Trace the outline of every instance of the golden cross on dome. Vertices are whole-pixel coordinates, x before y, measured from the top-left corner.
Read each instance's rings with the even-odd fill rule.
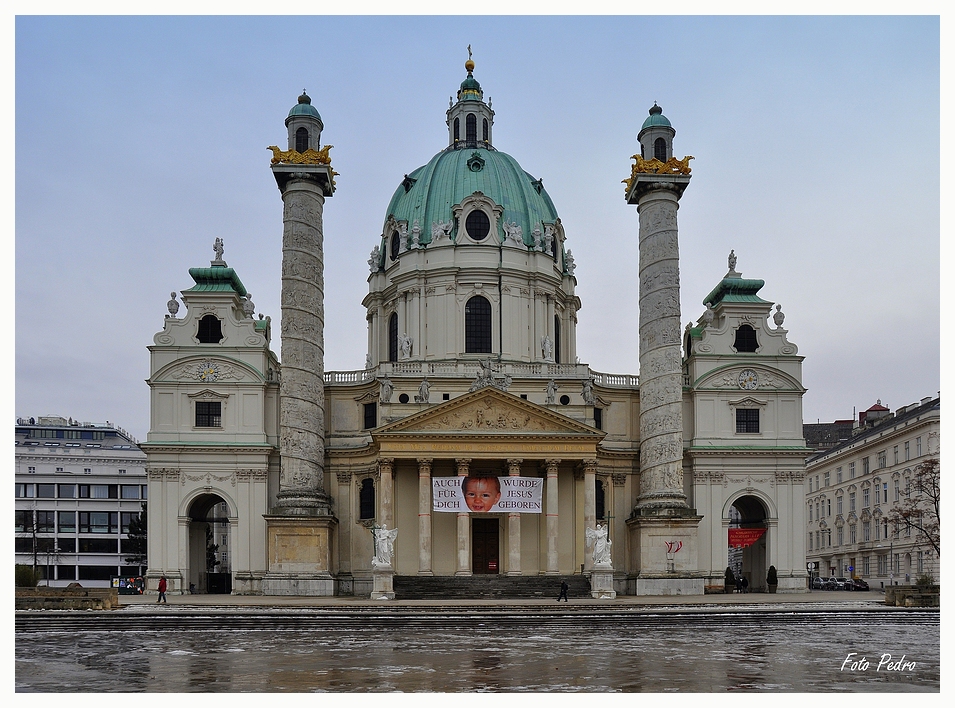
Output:
[[[472,58],[472,54],[471,45],[469,44],[467,48],[468,49],[469,59],[470,61]]]

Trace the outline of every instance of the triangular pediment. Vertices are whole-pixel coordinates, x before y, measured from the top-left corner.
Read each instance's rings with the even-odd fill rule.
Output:
[[[496,389],[488,387],[459,397],[380,428],[373,433],[374,437],[410,434],[418,435],[463,434],[475,434],[479,435],[498,434],[504,435],[579,436],[591,437],[597,440],[603,437],[604,433],[549,409]]]

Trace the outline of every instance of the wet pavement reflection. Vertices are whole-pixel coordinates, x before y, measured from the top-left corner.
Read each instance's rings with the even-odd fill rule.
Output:
[[[857,620],[829,623],[824,619],[799,625],[766,623],[735,628],[682,621],[676,626],[662,618],[659,626],[589,630],[583,617],[579,627],[496,627],[492,617],[482,624],[436,631],[380,628],[319,630],[163,631],[148,635],[118,631],[72,633],[47,631],[18,633],[16,644],[16,690],[20,692],[420,692],[542,691],[705,692],[765,690],[770,691],[938,691],[940,687],[939,625],[911,626],[903,616],[867,616],[860,612]],[[884,654],[916,664],[895,670],[876,666]],[[851,652],[870,662],[866,670],[844,663]]]

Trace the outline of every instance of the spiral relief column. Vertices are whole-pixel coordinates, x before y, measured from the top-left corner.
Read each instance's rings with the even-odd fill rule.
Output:
[[[681,351],[679,249],[677,219],[679,201],[690,180],[689,156],[679,160],[673,157],[672,140],[676,132],[656,104],[637,135],[642,147],[626,183],[627,202],[637,206],[639,217],[639,239],[640,485],[635,507],[628,522],[633,566],[639,570],[628,582],[632,594],[703,594],[703,579],[698,570],[697,536],[700,517],[688,505],[683,482],[683,368]],[[679,546],[680,558],[668,564],[667,551]]]
[[[335,582],[331,572],[331,527],[337,522],[332,515],[330,498],[324,487],[324,299],[323,210],[325,199],[334,193],[334,174],[328,153],[331,146],[321,147],[322,120],[304,91],[285,121],[288,133],[288,151],[272,145],[272,171],[283,200],[281,363],[279,429],[281,461],[280,482],[275,504],[266,518],[269,532],[269,570],[263,581],[263,592],[273,595],[335,595]]]
[[[291,514],[330,515],[329,496],[324,491],[324,414],[323,355],[324,297],[322,217],[324,201],[322,186],[307,173],[292,173],[283,188],[284,218],[282,281],[280,437],[281,451],[281,476],[277,507]]]

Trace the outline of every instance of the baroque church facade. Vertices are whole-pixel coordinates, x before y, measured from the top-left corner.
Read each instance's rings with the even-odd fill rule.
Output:
[[[363,369],[324,372],[323,209],[336,188],[320,115],[304,92],[286,119],[288,150],[273,146],[272,171],[283,200],[281,358],[271,350],[271,318],[256,316],[250,296],[218,243],[211,266],[189,269],[194,285],[181,291],[184,313],[174,292],[163,327],[149,348],[151,425],[145,444],[149,488],[148,585],[166,575],[172,592],[209,591],[216,558],[228,552],[227,590],[238,594],[395,596],[394,577],[585,576],[597,598],[625,594],[697,594],[722,590],[730,543],[740,544],[750,587],[765,587],[768,566],[776,566],[780,593],[806,590],[801,361],[783,326],[783,312],[757,295],[764,283],[737,273],[734,253],[695,324],[680,325],[677,208],[691,177],[688,158],[673,157],[674,128],[655,104],[641,129],[625,199],[639,211],[640,375],[599,373],[577,360],[576,327],[580,308],[569,235],[542,183],[494,145],[494,117],[468,59],[467,75],[446,115],[448,147],[405,176],[385,210],[381,236],[370,253],[366,310],[368,349]]]

